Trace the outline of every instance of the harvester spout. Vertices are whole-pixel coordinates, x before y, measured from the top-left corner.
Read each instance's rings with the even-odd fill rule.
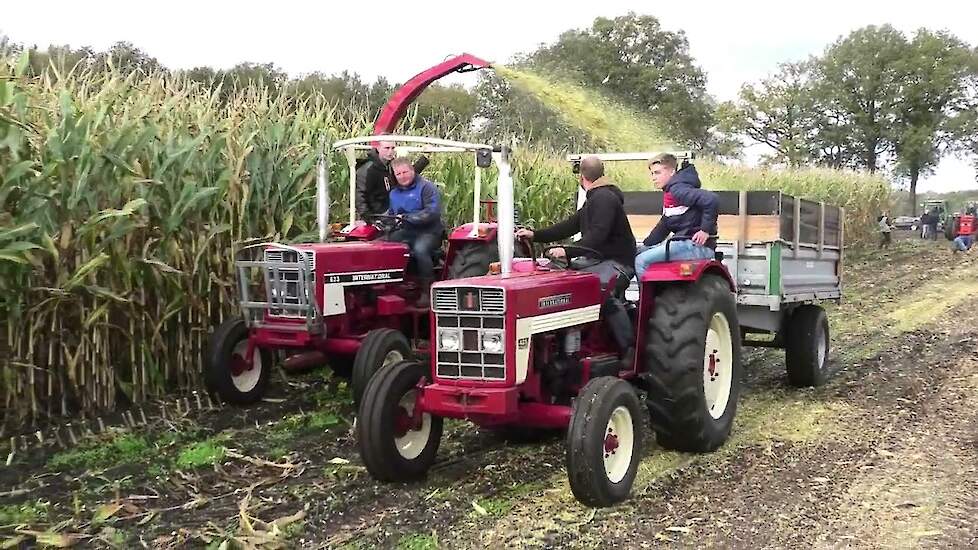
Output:
[[[454,72],[468,72],[492,66],[489,62],[469,54],[463,53],[425,70],[413,77],[399,88],[395,92],[384,106],[375,124],[373,134],[378,135],[388,133],[392,133],[408,107],[417,96],[434,81]]]

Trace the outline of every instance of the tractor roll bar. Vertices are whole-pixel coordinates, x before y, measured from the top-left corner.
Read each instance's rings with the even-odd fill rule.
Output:
[[[505,172],[512,185],[509,163],[509,153],[502,155],[504,148],[485,144],[462,142],[437,138],[392,134],[381,134],[351,138],[338,141],[330,145],[325,142],[321,145],[320,157],[317,169],[317,219],[320,242],[325,242],[329,233],[329,194],[328,170],[331,151],[342,151],[347,161],[349,169],[349,223],[353,224],[356,220],[355,204],[356,182],[356,151],[371,149],[373,144],[379,141],[392,141],[396,143],[408,143],[413,145],[396,147],[399,153],[406,152],[437,153],[445,152],[490,151],[498,164],[502,175],[502,159],[504,155],[506,165]],[[473,216],[471,236],[478,235],[480,201],[481,197],[482,169],[477,163],[474,183]],[[510,242],[508,257],[512,258],[512,246]],[[500,218],[504,215],[500,210]]]

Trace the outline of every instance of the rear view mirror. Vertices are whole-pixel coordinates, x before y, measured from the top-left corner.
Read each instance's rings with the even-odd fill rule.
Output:
[[[480,149],[476,151],[476,163],[479,168],[487,168],[491,166],[492,158],[492,151],[488,149]]]
[[[576,161],[572,162],[572,173],[577,174],[581,173],[580,172],[580,161]]]

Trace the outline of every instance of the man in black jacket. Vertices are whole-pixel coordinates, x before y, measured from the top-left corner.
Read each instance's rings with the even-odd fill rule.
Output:
[[[636,251],[636,242],[624,209],[624,196],[620,189],[604,176],[603,162],[598,158],[593,156],[582,159],[580,166],[580,184],[586,192],[586,200],[580,209],[568,218],[549,227],[535,230],[523,229],[517,231],[517,237],[530,239],[537,242],[554,242],[581,233],[581,239],[575,244],[595,250],[603,256],[602,261],[581,267],[582,271],[592,272],[600,276],[603,289],[609,284],[619,286],[619,282],[626,284],[633,274],[632,267]],[[608,323],[616,343],[627,364],[631,355],[634,339],[632,323],[615,291],[602,307],[602,316]],[[553,249],[552,254],[557,257],[567,255],[563,249]]]
[[[396,154],[394,141],[380,141],[375,148],[368,153],[366,161],[356,169],[356,194],[355,207],[358,220],[364,220],[372,215],[385,214],[389,208],[389,197],[390,191],[397,186],[390,164]],[[416,173],[420,173],[430,162],[425,156],[421,156],[413,164]]]

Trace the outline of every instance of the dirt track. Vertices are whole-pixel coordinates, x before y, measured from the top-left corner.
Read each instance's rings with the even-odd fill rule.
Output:
[[[815,390],[795,390],[786,385],[781,352],[754,349],[747,356],[745,389],[731,440],[718,453],[690,456],[648,446],[631,499],[612,509],[593,510],[575,503],[565,479],[561,438],[537,445],[510,445],[460,423],[448,423],[437,466],[426,482],[407,486],[376,484],[359,464],[350,429],[352,414],[344,390],[318,373],[278,380],[275,396],[284,400],[255,407],[161,417],[129,433],[105,436],[98,444],[113,451],[81,453],[91,441],[69,451],[20,453],[0,473],[0,535],[32,546],[38,532],[56,533],[92,547],[217,547],[226,539],[291,547],[601,547],[876,548],[915,547],[964,548],[978,545],[978,530],[972,517],[978,498],[978,253],[952,256],[945,244],[900,240],[889,251],[849,255],[846,276],[846,303],[830,311],[833,339],[831,382]]]

